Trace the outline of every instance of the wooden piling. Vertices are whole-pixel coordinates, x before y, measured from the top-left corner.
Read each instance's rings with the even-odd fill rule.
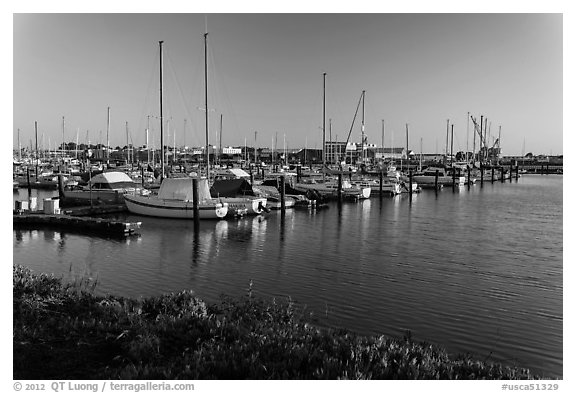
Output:
[[[509,182],[512,182],[513,174],[513,166],[514,165],[510,164],[510,175]]]
[[[281,215],[284,216],[285,214],[286,209],[285,200],[285,178],[282,174],[282,176],[280,176],[280,199],[281,205],[280,203],[281,209]]]
[[[501,173],[501,183],[504,183],[505,181],[505,171],[504,166],[502,166],[500,167]]]
[[[467,180],[468,178],[467,183],[468,189],[470,188],[471,184],[471,169],[469,165],[467,165]]]
[[[192,179],[193,195],[193,206],[194,224],[196,228],[199,224],[200,219],[199,214],[199,205],[198,184],[198,180],[196,179]]]
[[[144,172],[144,168],[145,167],[141,166],[141,186],[144,187],[145,183]]]
[[[436,170],[435,175],[435,188],[434,186],[436,193],[438,190],[438,182],[439,174],[439,170]]]
[[[338,175],[338,188],[337,192],[338,200],[339,203],[342,202],[342,175],[340,172]]]
[[[65,198],[64,191],[63,178],[63,174],[61,173],[59,174],[58,175],[58,186],[59,197],[62,202]]]
[[[412,200],[412,183],[413,185],[412,176],[412,169],[409,169],[409,199]]]
[[[30,174],[30,170],[31,169],[27,168],[27,185],[29,198],[31,195],[31,191]]]
[[[382,198],[383,192],[383,170],[380,170],[379,175],[379,197]]]
[[[452,185],[453,191],[455,190],[456,180],[456,171],[454,167],[452,167]]]

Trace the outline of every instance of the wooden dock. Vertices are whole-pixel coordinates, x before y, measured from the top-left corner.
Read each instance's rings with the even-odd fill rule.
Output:
[[[140,228],[141,222],[125,222],[109,219],[89,217],[81,217],[62,214],[52,214],[30,213],[28,214],[13,214],[13,228],[20,228],[54,227],[88,234],[96,234],[113,237],[123,237],[137,235],[136,230]]]

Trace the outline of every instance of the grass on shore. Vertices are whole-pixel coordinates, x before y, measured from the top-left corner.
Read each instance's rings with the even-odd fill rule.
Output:
[[[64,285],[61,279],[52,275],[36,274],[21,266],[13,266],[13,379],[232,379],[527,379],[538,378],[527,370],[474,360],[466,356],[450,358],[444,349],[424,343],[417,343],[409,338],[365,337],[343,330],[320,330],[297,316],[290,302],[267,302],[248,296],[242,299],[223,298],[219,304],[208,305],[188,291],[139,300],[109,296],[95,296],[86,285]]]

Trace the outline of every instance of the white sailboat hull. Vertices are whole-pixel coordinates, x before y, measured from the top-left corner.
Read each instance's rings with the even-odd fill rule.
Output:
[[[194,215],[193,202],[176,200],[161,199],[156,196],[148,196],[126,195],[124,197],[127,208],[131,213],[148,216],[166,218],[172,218],[193,219]],[[199,219],[220,219],[226,216],[228,212],[228,204],[217,201],[203,201],[199,206]]]

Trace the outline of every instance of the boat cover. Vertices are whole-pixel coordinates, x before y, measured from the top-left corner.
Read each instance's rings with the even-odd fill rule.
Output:
[[[158,199],[166,199],[188,201],[193,201],[193,178],[167,178],[162,181],[158,194]],[[211,199],[207,180],[205,179],[198,179],[198,190],[199,200]]]
[[[254,193],[250,184],[246,179],[225,179],[221,180],[215,180],[210,190],[210,194],[214,197],[232,197],[249,195],[250,196],[254,196]]]

